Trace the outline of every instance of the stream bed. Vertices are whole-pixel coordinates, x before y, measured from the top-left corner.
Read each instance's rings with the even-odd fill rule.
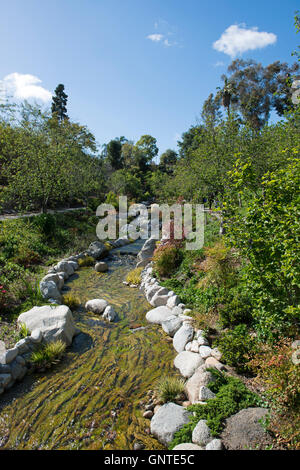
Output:
[[[120,250],[112,250],[108,259],[109,273],[99,274],[92,267],[79,269],[66,283],[67,291],[80,298],[82,307],[88,299],[104,298],[114,307],[120,319],[115,323],[108,323],[98,316],[87,314],[81,306],[73,313],[77,325],[82,332],[76,337],[61,362],[45,373],[30,376],[0,397],[0,449],[83,449],[128,450],[133,448],[133,443],[138,440],[149,450],[164,448],[149,433],[150,421],[142,417],[143,409],[139,402],[147,400],[147,392],[152,389],[157,379],[163,375],[172,375],[176,374],[173,364],[174,350],[159,326],[149,325],[144,318],[150,307],[139,289],[130,288],[122,284],[128,272],[134,268],[136,261],[133,254],[138,252],[141,246],[139,241]]]

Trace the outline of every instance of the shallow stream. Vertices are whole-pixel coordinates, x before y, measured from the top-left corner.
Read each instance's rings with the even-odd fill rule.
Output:
[[[105,298],[116,310],[120,320],[115,323],[107,323],[99,317],[88,315],[81,307],[74,314],[77,325],[82,331],[74,340],[62,362],[44,374],[30,376],[0,398],[0,449],[132,449],[136,439],[144,443],[146,449],[162,449],[161,445],[149,435],[150,421],[142,417],[143,409],[139,403],[146,400],[147,392],[152,389],[159,376],[176,373],[173,366],[174,351],[160,327],[148,324],[144,319],[149,306],[139,289],[130,288],[122,284],[127,274],[135,265],[135,257],[131,254],[140,250],[140,241],[118,251],[113,250],[108,261],[110,272],[103,274],[96,273],[93,268],[81,268],[69,280],[66,285],[69,291],[80,298],[82,305],[88,300],[94,298]]]

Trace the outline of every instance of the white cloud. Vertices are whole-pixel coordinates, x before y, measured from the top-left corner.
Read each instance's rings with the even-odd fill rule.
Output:
[[[276,34],[265,32],[259,32],[257,27],[247,29],[245,23],[240,25],[232,25],[228,27],[218,40],[213,43],[213,48],[230,56],[233,57],[249,50],[253,50],[263,48],[276,42],[277,38]]]
[[[45,102],[49,102],[52,98],[51,92],[39,85],[42,81],[38,77],[28,74],[13,73],[4,77],[4,79],[0,82],[6,94],[11,96],[15,99],[36,99]]]
[[[166,47],[177,46],[181,45],[175,40],[177,35],[177,28],[169,24],[167,21],[160,18],[154,24],[154,28],[157,32],[154,33],[147,36],[147,39],[160,44]]]
[[[221,67],[225,66],[225,63],[222,61],[217,61],[214,65],[214,67]]]
[[[159,42],[163,39],[164,35],[160,34],[152,34],[147,36],[147,39],[149,39],[154,42]]]

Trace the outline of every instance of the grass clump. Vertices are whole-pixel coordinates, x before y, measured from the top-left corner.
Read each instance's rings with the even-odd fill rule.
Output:
[[[89,256],[86,256],[83,258],[78,259],[78,263],[79,267],[86,267],[93,266],[95,263],[95,261],[93,257]]]
[[[68,306],[71,309],[75,309],[80,306],[81,303],[79,298],[70,293],[66,294],[65,294],[62,299],[63,304]]]
[[[26,338],[26,337],[30,336],[31,332],[30,331],[27,327],[25,323],[22,323],[20,326],[19,330],[18,335],[19,340]]]
[[[213,436],[218,437],[222,430],[225,419],[245,408],[262,405],[261,399],[247,388],[240,380],[234,377],[227,376],[223,373],[215,369],[209,369],[216,380],[207,386],[216,394],[216,397],[207,401],[206,405],[192,405],[187,408],[193,415],[190,420],[191,421],[182,427],[179,431],[175,433],[174,438],[170,445],[170,450],[180,443],[191,442],[192,438],[192,433],[198,422],[202,419],[207,420],[207,424],[210,429]]]
[[[184,387],[185,383],[183,379],[178,378],[174,377],[163,377],[156,383],[156,393],[159,400],[163,403],[179,400],[184,392]]]
[[[50,368],[52,366],[58,363],[65,351],[67,345],[60,340],[58,340],[45,345],[44,345],[38,350],[32,353],[31,358],[31,363],[38,369]]]
[[[136,268],[128,273],[126,277],[126,282],[130,283],[131,284],[139,285],[141,282],[141,273],[143,269],[142,267],[138,267],[140,268]]]

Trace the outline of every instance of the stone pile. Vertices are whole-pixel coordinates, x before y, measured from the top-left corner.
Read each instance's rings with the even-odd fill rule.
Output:
[[[144,249],[149,239],[138,256],[138,260],[149,259],[142,272],[140,289],[150,304],[154,308],[147,312],[146,317],[148,322],[160,325],[166,334],[172,338],[173,346],[177,353],[174,361],[174,365],[186,380],[185,391],[188,401],[182,406],[172,402],[148,410],[153,414],[151,421],[151,433],[165,446],[169,445],[177,431],[189,421],[191,415],[185,408],[192,404],[203,404],[216,396],[207,386],[214,378],[207,368],[227,369],[220,361],[222,356],[218,348],[211,348],[203,330],[193,328],[193,319],[190,315],[191,312],[174,292],[160,285],[158,281],[153,275],[151,259],[143,256],[143,252],[149,253]],[[213,438],[205,420],[200,420],[193,431],[192,443],[185,443],[175,447],[174,450],[222,450],[222,440]],[[143,417],[152,417],[146,411]]]

